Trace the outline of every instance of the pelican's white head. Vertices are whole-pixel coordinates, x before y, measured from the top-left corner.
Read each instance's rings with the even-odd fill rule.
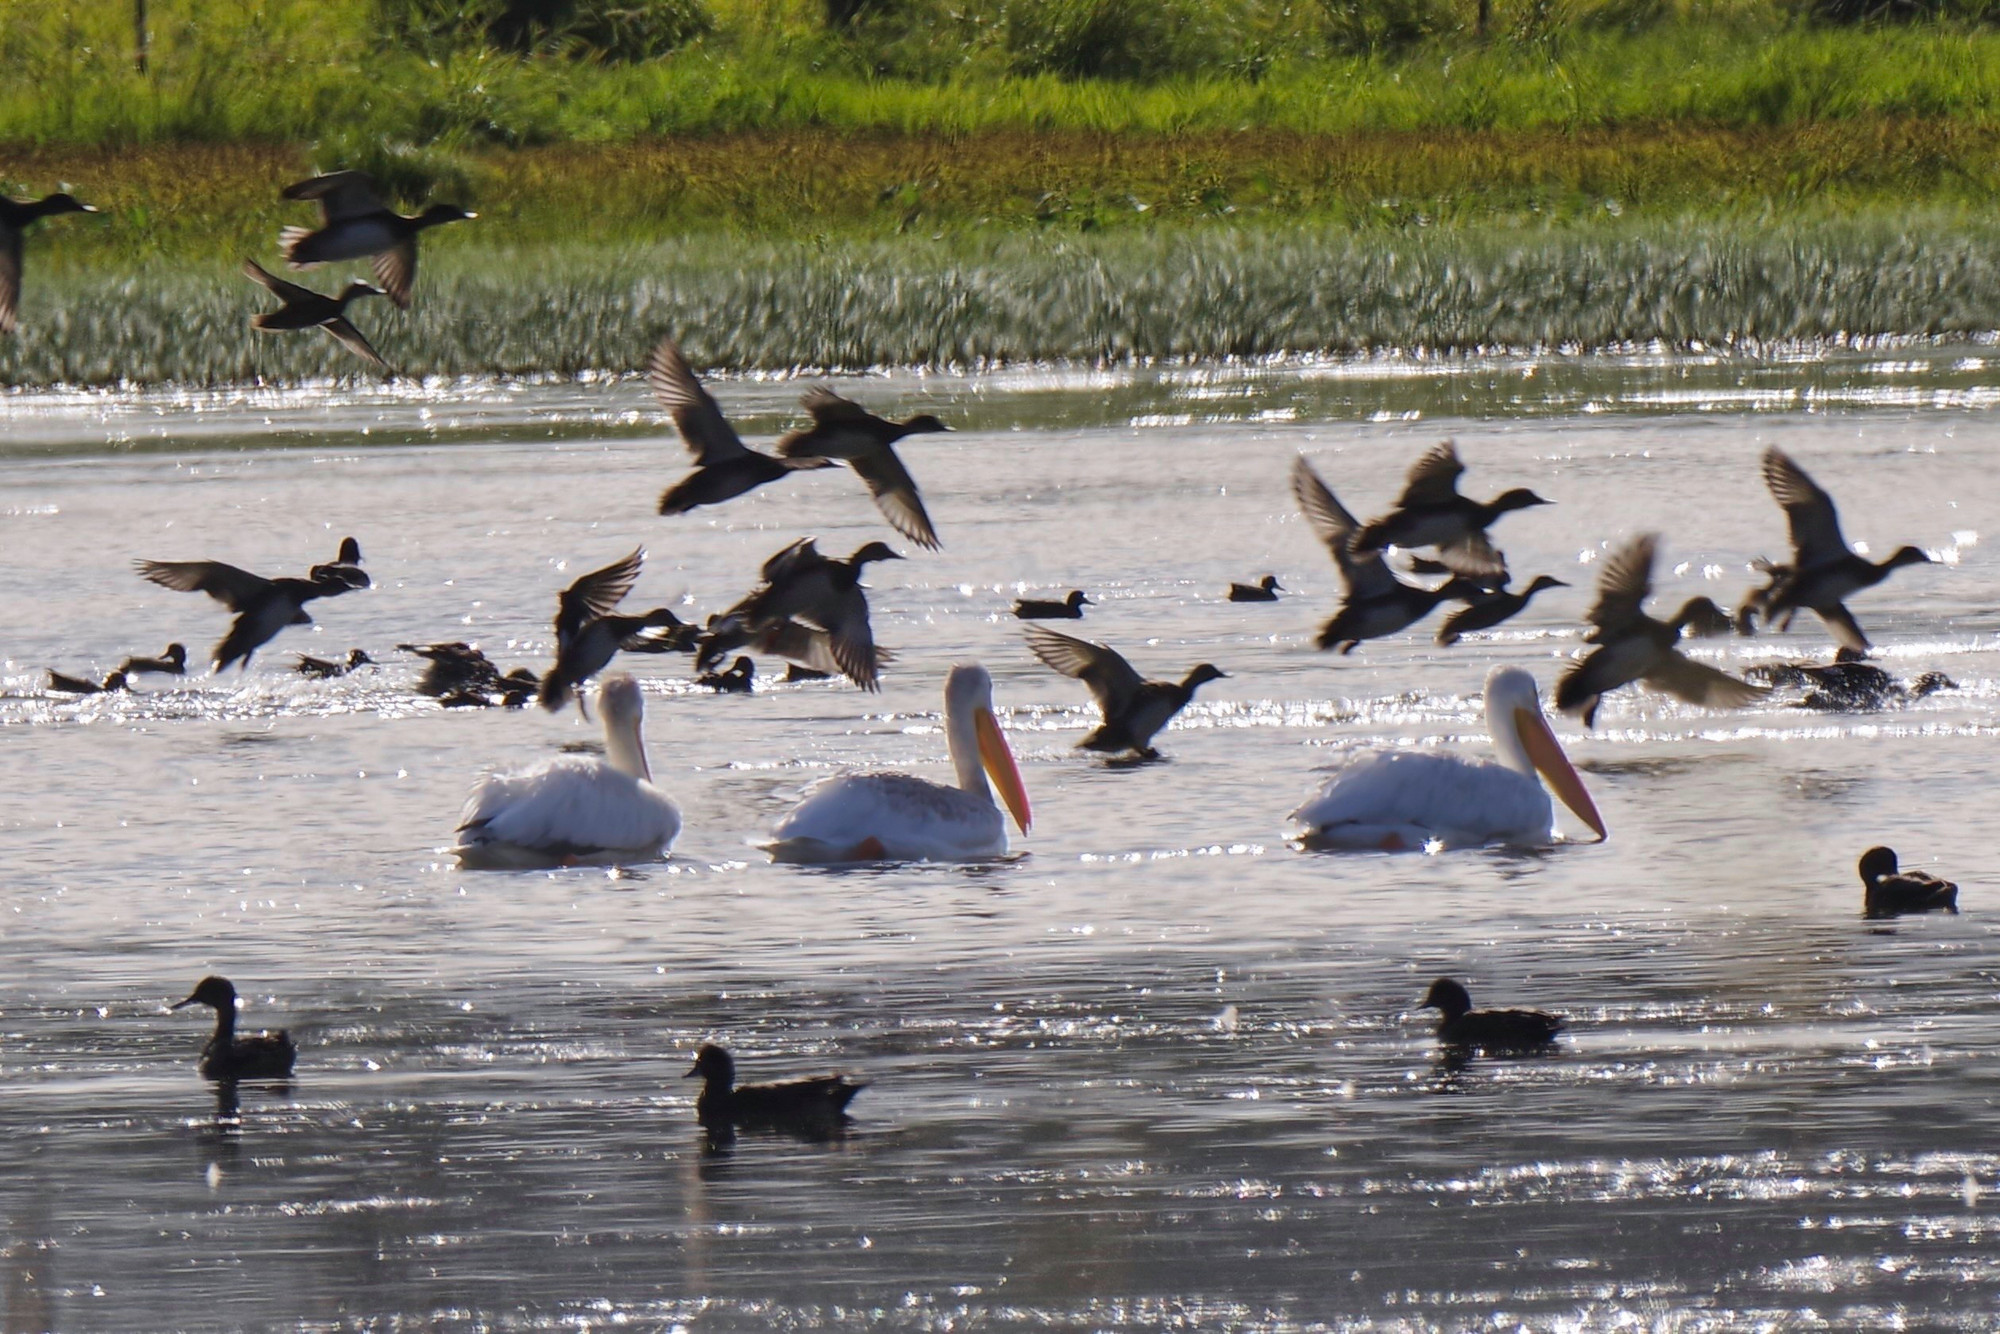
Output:
[[[1558,798],[1602,839],[1607,830],[1579,775],[1567,757],[1544,716],[1534,677],[1518,667],[1496,667],[1490,672],[1485,685],[1485,710],[1489,729],[1499,761],[1508,768],[1531,777],[1539,774]]]
[[[644,710],[642,693],[637,682],[629,674],[619,673],[603,678],[598,691],[598,701],[605,733],[607,760],[612,767],[634,778],[650,781],[650,772],[644,747],[642,728]]]
[[[1031,827],[1031,809],[1016,762],[993,713],[991,676],[982,665],[962,662],[951,669],[945,685],[945,721],[949,750],[962,790],[987,796],[988,775],[1023,833]]]

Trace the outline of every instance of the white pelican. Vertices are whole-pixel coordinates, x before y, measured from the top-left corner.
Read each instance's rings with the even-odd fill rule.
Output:
[[[1009,847],[1004,821],[988,782],[989,775],[1023,834],[1029,829],[1032,814],[1017,765],[993,714],[991,676],[981,665],[960,663],[946,677],[944,718],[949,754],[959,782],[955,787],[896,772],[849,773],[820,780],[774,828],[768,849],[776,861],[806,863],[894,860],[973,860],[1004,855]]]
[[[606,677],[598,690],[607,750],[604,758],[564,755],[519,773],[484,775],[474,787],[461,815],[455,852],[464,867],[479,869],[513,869],[650,860],[664,856],[680,830],[681,818],[676,804],[652,785],[642,734],[643,702],[638,684],[627,674]]]
[[[1606,826],[1544,717],[1533,677],[1522,669],[1501,667],[1490,672],[1485,685],[1486,715],[1498,762],[1475,760],[1454,754],[1404,750],[1372,750],[1352,758],[1290,816],[1299,842],[1313,849],[1416,850],[1436,843],[1445,847],[1472,847],[1493,843],[1546,844],[1554,837],[1554,815],[1549,793],[1537,778],[1538,772],[1569,808],[1602,839]]]

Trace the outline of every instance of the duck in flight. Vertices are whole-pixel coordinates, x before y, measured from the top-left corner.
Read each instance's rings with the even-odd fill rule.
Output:
[[[1505,845],[1542,847],[1557,837],[1551,791],[1602,840],[1607,827],[1545,717],[1533,676],[1520,668],[1496,667],[1487,675],[1483,706],[1495,756],[1489,761],[1433,750],[1402,747],[1368,750],[1348,756],[1316,792],[1290,814],[1295,840],[1313,851],[1411,851]]]
[[[1274,574],[1266,574],[1258,582],[1251,584],[1231,582],[1226,599],[1232,602],[1274,602],[1279,600],[1278,595],[1283,589]]]
[[[1651,592],[1658,536],[1649,533],[1633,539],[1605,560],[1598,582],[1597,599],[1585,617],[1595,628],[1585,641],[1598,647],[1568,670],[1558,683],[1557,702],[1561,710],[1577,714],[1591,727],[1602,695],[1635,681],[1689,703],[1712,708],[1739,708],[1763,698],[1769,691],[1686,657],[1677,647],[1685,629],[1700,635],[1727,633],[1733,620],[1706,596],[1689,599],[1669,622],[1656,620],[1642,609]]]
[[[893,447],[907,435],[942,432],[952,429],[930,414],[917,415],[901,423],[881,419],[822,385],[803,394],[800,402],[813,420],[813,426],[788,433],[778,441],[778,453],[786,459],[844,461],[864,480],[877,506],[892,527],[922,548],[936,550],[941,546],[924,507],[915,482]]]
[[[1077,638],[1042,626],[1032,626],[1026,632],[1028,647],[1043,664],[1063,675],[1082,681],[1089,687],[1101,714],[1101,724],[1078,743],[1078,748],[1113,754],[1133,753],[1145,759],[1158,758],[1151,744],[1152,737],[1187,705],[1201,685],[1228,675],[1210,663],[1197,664],[1180,682],[1145,680],[1122,655],[1105,645]]]
[[[1467,598],[1467,605],[1444,620],[1434,641],[1442,647],[1457,643],[1467,633],[1494,628],[1522,612],[1536,594],[1549,588],[1568,587],[1567,583],[1549,576],[1538,576],[1524,589],[1510,592],[1506,586],[1509,581],[1503,572],[1496,586],[1472,589]]]
[[[604,756],[562,755],[522,772],[484,775],[475,786],[461,813],[454,852],[463,866],[473,869],[520,869],[624,863],[664,858],[681,828],[679,807],[653,784],[643,738],[643,697],[636,681],[622,672],[605,678],[598,692],[604,740]]]
[[[826,648],[840,672],[866,691],[877,690],[884,653],[874,644],[865,587],[859,582],[867,564],[903,558],[881,541],[869,541],[845,559],[829,558],[818,552],[814,538],[803,538],[783,549],[764,562],[761,585],[723,616],[724,626],[736,619],[741,631],[755,638],[793,621],[824,632]],[[696,663],[720,660],[714,635]]]
[[[836,1135],[850,1121],[845,1108],[867,1084],[831,1074],[783,1082],[737,1085],[734,1059],[726,1049],[713,1043],[701,1046],[686,1077],[705,1080],[696,1104],[697,1122],[714,1135],[727,1136],[739,1128],[774,1130],[814,1138]]]
[[[1017,619],[1029,620],[1044,619],[1082,619],[1082,607],[1093,604],[1082,590],[1071,590],[1063,600],[1034,599],[1019,599],[1014,603],[1013,614]]]
[[[0,335],[15,333],[22,278],[24,230],[40,219],[72,213],[97,213],[96,207],[82,203],[66,192],[56,192],[37,200],[19,200],[0,195]]]
[[[1797,609],[1812,609],[1840,644],[1865,653],[1871,645],[1844,603],[1853,594],[1879,584],[1896,569],[1916,563],[1933,563],[1931,557],[1915,546],[1902,546],[1878,564],[1855,553],[1843,537],[1834,501],[1783,451],[1773,446],[1765,451],[1761,468],[1768,490],[1787,515],[1794,558],[1788,565],[1765,564],[1772,581],[1767,588],[1754,592],[1744,605],[1760,609],[1766,621],[1786,631]]]
[[[621,650],[632,646],[648,629],[681,624],[670,610],[662,607],[637,615],[619,615],[615,609],[629,593],[643,568],[645,549],[638,549],[605,567],[579,576],[560,595],[554,626],[557,649],[556,661],[541,679],[538,698],[543,708],[558,712],[575,693],[577,687],[604,669]],[[588,714],[579,696],[579,710]]]
[[[122,662],[119,669],[129,677],[150,674],[180,676],[185,675],[186,649],[184,643],[172,642],[159,657],[129,656]]]
[[[1440,1014],[1436,1035],[1445,1046],[1480,1050],[1490,1054],[1522,1053],[1548,1048],[1565,1028],[1563,1018],[1546,1012],[1518,1009],[1474,1010],[1467,987],[1452,978],[1436,978],[1417,1008],[1437,1009]]]
[[[347,349],[384,371],[391,370],[365,337],[346,317],[346,307],[353,301],[369,295],[388,295],[381,288],[358,281],[351,282],[336,296],[329,297],[273,275],[252,260],[244,260],[244,274],[282,301],[280,310],[255,314],[249,323],[260,332],[282,332],[319,327]]]
[[[1380,551],[1360,552],[1353,543],[1360,526],[1303,457],[1294,461],[1291,479],[1294,497],[1310,527],[1332,556],[1346,592],[1339,610],[1320,628],[1315,641],[1320,649],[1337,648],[1345,655],[1364,640],[1395,634],[1416,623],[1458,592],[1451,581],[1433,590],[1404,582],[1389,568]]]
[[[347,169],[292,184],[282,191],[284,199],[318,203],[323,223],[317,229],[289,225],[280,231],[280,251],[295,270],[325,263],[373,256],[373,269],[380,288],[399,309],[409,309],[417,264],[417,239],[421,231],[448,223],[476,218],[476,214],[452,204],[435,204],[411,218],[395,213],[384,202],[375,178],[365,172]]]
[[[1864,915],[1870,919],[1933,911],[1957,913],[1957,885],[1925,872],[1899,870],[1897,854],[1885,845],[1867,849],[1859,860],[1858,869],[1864,888]]]
[[[212,654],[214,670],[220,672],[237,663],[246,669],[255,651],[289,625],[311,624],[313,618],[303,610],[305,603],[371,587],[368,576],[359,569],[359,546],[349,537],[343,541],[339,559],[313,568],[308,579],[286,577],[267,579],[221,561],[134,561],[135,570],[146,580],[176,591],[206,593],[237,615],[228,633],[215,647]]]
[[[648,363],[647,378],[657,402],[668,412],[696,465],[694,470],[661,495],[659,513],[678,516],[702,505],[720,504],[797,471],[833,466],[830,459],[811,457],[775,457],[748,448],[689,366],[676,341],[668,336],[656,347]]]
[[[1009,843],[1000,801],[1025,835],[1033,817],[1017,765],[993,712],[991,675],[979,664],[958,664],[945,679],[944,722],[948,755],[958,782],[950,785],[900,772],[849,772],[818,781],[774,827],[768,849],[776,862],[815,864],[873,861],[978,861],[1007,855]]]
[[[1464,471],[1453,441],[1446,441],[1425,453],[1410,469],[1404,490],[1390,513],[1361,527],[1354,538],[1355,553],[1365,555],[1393,546],[1408,550],[1435,547],[1441,560],[1455,572],[1465,575],[1497,575],[1505,572],[1505,562],[1484,531],[1505,512],[1551,503],[1525,488],[1512,488],[1489,502],[1478,502],[1458,494],[1457,481]]]
[[[216,1028],[202,1050],[198,1070],[204,1079],[221,1082],[248,1080],[277,1080],[289,1077],[293,1071],[297,1048],[285,1030],[237,1036],[237,992],[228,980],[218,976],[203,977],[190,995],[169,1008],[176,1010],[199,1004],[215,1010]]]

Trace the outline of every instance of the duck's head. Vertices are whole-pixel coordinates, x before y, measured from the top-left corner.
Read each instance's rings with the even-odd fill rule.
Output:
[[[1535,577],[1523,592],[1524,599],[1530,597],[1539,592],[1551,588],[1571,586],[1565,582],[1550,576],[1541,575]]]
[[[902,424],[906,434],[918,434],[947,432],[953,430],[934,415],[920,414],[909,419]]]
[[[706,1043],[699,1048],[694,1063],[684,1077],[689,1078],[699,1077],[711,1083],[719,1083],[725,1088],[733,1085],[735,1074],[733,1058],[729,1052],[720,1046],[712,1043]]]
[[[125,691],[128,687],[128,675],[123,669],[111,671],[103,680],[101,684],[101,689],[106,692]]]
[[[340,304],[344,305],[356,299],[370,295],[379,296],[387,296],[386,290],[358,279],[350,282],[342,291],[337,299]]]
[[[38,205],[43,216],[53,216],[71,213],[95,213],[99,211],[96,207],[83,203],[67,192],[57,192],[44,197]]]
[[[347,657],[347,666],[350,670],[363,665],[373,665],[374,660],[363,650],[357,648],[351,650]]]
[[[1440,977],[1434,980],[1417,1008],[1433,1008],[1439,1010],[1446,1019],[1455,1019],[1469,1012],[1473,1008],[1468,989],[1454,979]]]
[[[1276,576],[1272,574],[1266,574],[1259,582],[1259,586],[1268,592],[1284,591]]]
[[[1065,600],[1067,605],[1073,609],[1079,608],[1086,605],[1095,605],[1081,589],[1071,591]]]
[[[1885,563],[1885,568],[1892,569],[1919,563],[1935,563],[1932,557],[1922,550],[1913,546],[1906,545],[1897,549]]]
[[[1874,846],[1863,853],[1858,864],[1858,870],[1864,885],[1872,888],[1882,879],[1896,874],[1899,869],[1898,856],[1892,849],[1885,846]]]
[[[1202,685],[1218,679],[1227,679],[1228,673],[1209,663],[1202,663],[1197,665],[1188,672],[1183,684],[1190,692]]]
[[[1491,502],[1490,508],[1498,512],[1504,512],[1554,503],[1525,488],[1514,488],[1503,493]]]
[[[1850,646],[1843,645],[1837,650],[1834,661],[1839,665],[1846,665],[1858,663],[1865,661],[1867,655],[1864,651],[1856,649]]]
[[[738,656],[731,665],[730,672],[747,680],[752,678],[754,674],[754,660],[748,656]]]
[[[172,663],[177,667],[184,668],[187,654],[186,646],[178,641],[169,644],[163,656],[164,660]]]
[[[418,221],[422,226],[434,226],[457,221],[475,219],[478,215],[459,206],[441,203],[431,205],[419,216]]]
[[[198,1004],[222,1011],[233,1011],[236,1005],[236,992],[229,980],[211,974],[200,981],[188,997],[169,1008],[175,1010]]]
[[[363,561],[362,552],[357,539],[352,536],[346,536],[341,540],[336,563],[358,565]],[[376,289],[370,288],[378,294],[383,294]]]
[[[857,569],[868,563],[902,559],[904,558],[883,542],[878,540],[869,542],[854,552],[847,563]]]

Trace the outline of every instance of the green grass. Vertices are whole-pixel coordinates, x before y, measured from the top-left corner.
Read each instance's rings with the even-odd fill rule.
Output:
[[[1871,221],[1609,226],[1587,230],[1452,229],[1366,234],[1317,227],[1166,230],[1084,235],[786,242],[711,235],[646,246],[462,252],[437,258],[414,312],[401,316],[376,303],[355,314],[389,360],[409,375],[557,375],[636,366],[662,331],[679,334],[697,364],[738,368],[976,365],[1030,361],[1102,363],[1394,350],[1448,353],[1480,348],[1601,348],[1656,344],[1748,347],[1883,335],[1950,336],[2000,327],[2000,227],[1972,216],[1927,216]],[[24,309],[24,333],[0,351],[0,377],[11,383],[229,382],[351,376],[363,369],[320,335],[256,336],[245,323],[262,293],[224,274],[154,264],[123,275],[90,271],[50,274]]]

